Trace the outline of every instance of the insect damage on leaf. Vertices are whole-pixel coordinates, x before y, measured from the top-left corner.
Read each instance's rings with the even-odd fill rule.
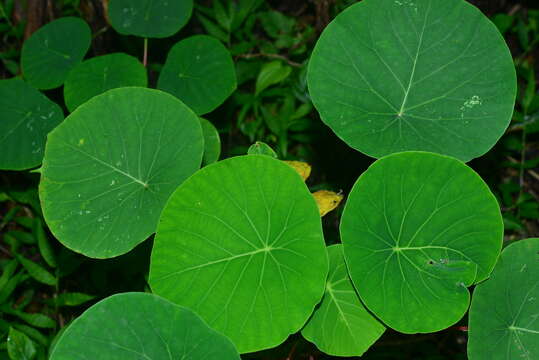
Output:
[[[320,190],[313,193],[312,194],[319,208],[321,218],[329,212],[333,210],[339,205],[343,198],[342,194],[331,191],[325,190]]]

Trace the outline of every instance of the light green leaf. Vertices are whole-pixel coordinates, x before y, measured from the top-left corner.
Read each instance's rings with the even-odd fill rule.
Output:
[[[34,343],[23,333],[11,327],[9,330],[7,341],[7,348],[10,359],[15,360],[31,360],[35,358],[37,352]]]
[[[336,356],[360,356],[385,332],[385,327],[368,312],[361,302],[349,277],[343,255],[342,245],[338,244],[327,247],[329,258],[329,272],[324,296],[321,303],[311,317],[301,333],[306,339],[312,342],[322,351],[326,354]]]
[[[71,17],[65,17],[53,21],[39,29],[29,38],[24,42],[21,53],[21,62],[23,75],[30,84],[39,89],[50,89],[58,87],[62,85],[68,74],[71,69],[81,62],[90,46],[91,38],[91,32],[89,27],[84,21],[79,18]]]
[[[257,141],[249,147],[247,154],[252,155],[265,155],[277,159],[278,157],[276,153],[270,146],[263,142]]]
[[[309,63],[308,80],[310,95],[324,122],[351,147],[373,157],[380,157],[391,153],[408,150],[424,150],[450,155],[465,161],[481,156],[489,150],[503,134],[511,119],[516,95],[516,75],[511,55],[498,29],[476,8],[464,0],[364,0],[347,8],[324,30],[316,45]]]
[[[188,309],[175,305],[155,295],[143,293],[124,293],[111,296],[91,307],[72,323],[62,335],[54,347],[49,360],[71,360],[75,358],[110,360],[121,360],[144,359],[150,360],[173,359],[240,360],[239,355],[230,341],[222,335],[211,329],[196,315]]]
[[[221,151],[221,143],[218,131],[212,123],[204,118],[200,118],[203,133],[204,137],[204,153],[202,163],[203,166],[208,165],[215,162],[219,160],[219,158]]]
[[[55,305],[59,307],[68,306],[78,306],[87,302],[94,299],[95,296],[82,293],[74,292],[72,293],[62,293],[58,295],[55,299],[51,299],[49,302],[50,305]]]
[[[58,105],[20,79],[0,80],[0,127],[0,169],[9,170],[23,170],[38,166],[42,161],[47,133],[60,123],[64,118],[62,110]]]
[[[93,98],[81,106],[67,118],[65,122],[49,134],[39,190],[45,219],[54,236],[67,247],[90,257],[100,258],[113,257],[127,252],[151,235],[155,230],[160,212],[169,196],[179,184],[199,168],[203,150],[203,135],[198,117],[186,106],[174,97],[157,90],[133,87],[114,89]]]
[[[234,64],[228,50],[215,38],[205,35],[196,35],[181,41],[174,45],[168,54],[167,59],[158,79],[158,88],[168,92],[179,98],[199,115],[210,112],[223,103],[236,88],[236,77]]]
[[[115,53],[102,56],[94,57],[79,64],[75,68],[71,70],[66,80],[64,88],[64,97],[67,108],[72,112],[80,105],[93,97],[113,88],[132,86],[147,87],[147,75],[146,70],[142,64],[135,58],[129,55],[122,53]]]
[[[154,292],[174,302],[191,308],[215,329],[230,338],[242,354],[276,346],[302,327],[323,294],[328,266],[319,213],[315,201],[302,180],[292,168],[283,162],[261,155],[247,155],[232,158],[204,167],[180,186],[171,197],[161,216],[151,258],[149,282]]]
[[[36,218],[34,222],[34,235],[37,239],[38,245],[39,250],[41,255],[45,261],[49,266],[54,268],[57,265],[54,251],[45,232],[43,224],[40,218]]]
[[[285,79],[290,75],[292,68],[287,65],[283,65],[282,61],[277,60],[265,64],[260,71],[256,81],[255,96],[259,95],[263,91],[270,86],[279,83]]]
[[[121,34],[126,35],[132,35],[149,38],[165,38],[173,35],[186,25],[191,16],[193,5],[193,0],[110,0],[108,9],[108,13],[111,23],[114,29]]]
[[[460,161],[446,156],[423,152],[403,152],[384,157],[373,164],[359,177],[350,194],[343,213],[340,228],[345,256],[351,277],[364,305],[387,325],[403,333],[432,332],[444,329],[460,320],[468,308],[470,296],[467,287],[488,277],[493,268],[501,248],[503,233],[503,223],[498,203],[488,187],[474,171]]]
[[[470,360],[530,360],[539,358],[539,261],[539,238],[531,238],[512,243],[504,249],[498,262],[490,278],[476,287],[474,291],[469,316],[469,328],[468,355]]]

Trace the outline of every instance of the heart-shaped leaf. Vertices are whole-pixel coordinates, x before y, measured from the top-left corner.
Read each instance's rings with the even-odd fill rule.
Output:
[[[233,360],[240,360],[239,356],[233,345],[227,338],[208,327],[199,317],[189,310],[171,303],[155,295],[144,293],[122,293],[107,298],[89,308],[66,329],[52,350],[51,360],[93,359],[108,360],[126,360],[143,359],[148,360],[181,359]]]
[[[500,252],[503,235],[503,223],[498,204],[488,187],[474,171],[460,161],[446,156],[423,152],[405,152],[387,156],[375,162],[356,182],[350,194],[343,213],[340,228],[344,251],[351,277],[361,298],[369,310],[389,326],[403,333],[432,332],[446,328],[461,319],[469,306],[469,293],[467,287],[488,277]]]
[[[113,88],[132,86],[147,87],[147,77],[146,70],[142,64],[135,58],[129,55],[122,53],[116,53],[92,58],[81,63],[71,70],[65,82],[64,89],[64,96],[66,105],[70,112],[74,111],[77,107],[91,98]]]
[[[289,165],[264,155],[247,155],[221,161],[203,168],[183,183],[172,195],[161,216],[152,253],[149,282],[154,292],[174,302],[191,308],[214,328],[231,339],[241,353],[255,351],[276,346],[302,327],[323,294],[328,265],[320,218],[316,204],[303,181]]]
[[[480,156],[489,150],[503,134],[511,119],[516,93],[516,75],[511,55],[499,31],[478,9],[463,0],[365,0],[348,8],[326,27],[314,49],[308,71],[308,83],[312,99],[324,122],[350,146],[370,156],[379,157],[395,152],[409,150],[426,150],[454,156],[465,161]]]
[[[342,245],[338,244],[327,247],[329,258],[329,273],[326,285],[326,290],[321,303],[315,311],[302,331],[302,335],[308,340],[314,343],[322,351],[327,354],[337,356],[360,356],[385,332],[385,327],[365,309],[359,298],[349,277],[343,255]]]
[[[21,63],[23,75],[30,84],[39,89],[50,89],[58,87],[62,85],[71,69],[81,62],[89,48],[91,40],[91,32],[89,27],[84,21],[79,18],[71,17],[65,17],[53,21],[39,29],[29,38],[24,42],[21,53]]]
[[[197,114],[201,115],[212,111],[226,100],[236,88],[236,76],[234,64],[228,51],[221,42],[211,36],[203,35],[196,35],[181,41],[172,47],[158,79],[158,88],[173,94],[194,110]]]
[[[539,238],[531,238],[514,242],[505,248],[489,279],[475,288],[470,309],[469,328],[468,355],[470,360],[502,360],[539,359]]]
[[[133,87],[109,90],[83,104],[49,135],[46,147],[39,190],[45,219],[53,234],[67,247],[90,257],[103,258],[116,256],[127,252],[151,235],[155,231],[160,212],[168,198],[178,185],[200,167],[203,149],[203,138],[199,119],[190,109],[174,97],[157,90]]]
[[[39,165],[42,161],[47,133],[55,127],[63,120],[64,116],[62,109],[55,103],[20,79],[0,80],[0,149],[0,169],[13,170],[19,170],[28,169]]]
[[[110,0],[108,8],[108,14],[112,25],[115,30],[121,34],[126,35],[133,35],[148,38],[165,38],[173,35],[186,25],[191,16],[193,5],[193,0]]]

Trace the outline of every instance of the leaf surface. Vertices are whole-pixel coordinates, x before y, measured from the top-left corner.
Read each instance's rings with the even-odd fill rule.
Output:
[[[64,123],[53,131],[48,138],[39,189],[45,219],[52,232],[66,247],[90,257],[101,258],[113,257],[127,252],[144,240],[155,231],[160,213],[170,195],[178,185],[200,167],[203,149],[202,130],[197,116],[186,106],[174,97],[157,90],[131,87],[110,90],[89,100],[69,116]]]
[[[391,155],[378,160],[359,177],[348,198],[341,221],[340,229],[346,261],[353,281],[364,304],[387,325],[402,333],[433,332],[446,328],[460,320],[468,308],[470,296],[467,287],[488,277],[500,252],[503,235],[503,222],[497,201],[481,178],[470,168],[456,159],[437,154],[422,152],[404,152]]]
[[[378,158],[396,152],[410,150],[424,150],[450,155],[466,161],[486,153],[502,135],[510,122],[516,95],[516,76],[511,55],[500,32],[478,9],[463,0],[365,0],[346,9],[324,30],[313,51],[308,70],[308,83],[313,102],[325,123],[350,146],[370,156]]]
[[[530,360],[539,358],[539,238],[531,238],[514,242],[505,248],[489,279],[477,286],[474,291],[470,308],[468,354],[470,360]]]
[[[335,356],[360,356],[385,332],[385,327],[367,311],[360,300],[349,277],[343,254],[342,245],[338,244],[327,247],[330,267],[324,296],[321,303],[315,311],[302,331],[302,335],[308,340],[314,343],[324,353]]]
[[[122,293],[106,298],[88,309],[70,325],[60,337],[51,354],[50,360],[94,359],[111,360],[136,360],[140,359],[151,360],[178,359],[235,360],[239,360],[239,356],[233,345],[227,338],[208,327],[200,318],[188,309],[175,305],[155,295],[144,293]]]
[[[61,86],[64,82],[70,70],[82,61],[90,46],[91,40],[91,31],[88,25],[84,21],[79,18],[71,17],[64,17],[53,21],[40,28],[29,38],[24,42],[21,53],[21,62],[23,77],[33,86],[39,89],[52,89]]]
[[[247,155],[232,158],[204,167],[180,186],[171,197],[161,217],[152,253],[149,282],[154,292],[174,302],[191,308],[214,328],[231,339],[241,353],[256,351],[276,346],[302,327],[323,295],[328,263],[318,209],[306,186],[292,168],[282,162],[263,155]]]

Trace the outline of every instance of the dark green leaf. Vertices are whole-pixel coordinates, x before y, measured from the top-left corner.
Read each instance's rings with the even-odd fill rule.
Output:
[[[36,350],[35,346],[31,340],[23,333],[13,328],[10,328],[8,337],[7,342],[7,348],[10,359],[15,360],[31,360],[35,358],[36,354]]]
[[[57,283],[57,279],[49,272],[44,268],[38,264],[22,256],[17,256],[17,259],[26,270],[31,277],[40,282],[47,285],[55,286]]]

